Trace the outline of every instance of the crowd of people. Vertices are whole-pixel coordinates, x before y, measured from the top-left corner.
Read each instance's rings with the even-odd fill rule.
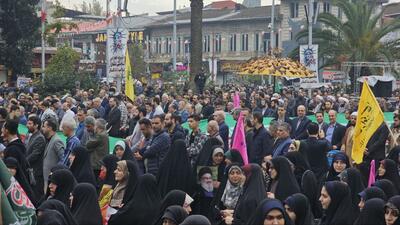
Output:
[[[270,87],[230,86],[203,90],[199,93],[189,89],[177,94],[162,88],[142,87],[134,102],[129,101],[111,85],[103,84],[97,90],[75,90],[64,96],[47,95],[41,96],[32,89],[17,91],[3,91],[0,99],[1,157],[12,175],[19,183],[37,210],[38,225],[114,225],[125,224],[148,225],[205,225],[209,224],[244,225],[272,224],[287,225],[393,225],[400,224],[400,138],[400,116],[397,111],[400,107],[400,92],[394,92],[391,99],[377,99],[383,111],[393,111],[394,119],[391,128],[383,123],[369,141],[365,150],[363,162],[359,165],[352,161],[351,152],[354,139],[354,129],[357,119],[357,98],[330,88],[323,88],[310,91],[285,87],[278,93],[274,93]],[[226,122],[226,115],[231,115],[236,121],[243,118],[248,164],[237,149],[232,148],[232,140],[237,128],[230,129]],[[376,181],[368,185],[371,160],[377,162]],[[344,125],[337,121],[337,113],[344,113],[347,120]],[[20,124],[27,126],[28,134],[18,133]],[[109,137],[120,138],[110,150]],[[201,130],[199,125],[202,120],[207,120],[207,130]],[[273,117],[272,121],[265,126],[265,117]],[[316,123],[309,120],[308,115],[315,115]],[[238,106],[234,100],[237,95],[240,101]],[[61,133],[67,138],[64,142]]]

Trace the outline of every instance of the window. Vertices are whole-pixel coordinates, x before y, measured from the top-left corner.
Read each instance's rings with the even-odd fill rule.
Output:
[[[248,51],[248,34],[242,34],[241,37],[241,51]]]
[[[259,38],[260,40],[259,33],[256,33],[255,36],[255,42],[254,40],[255,45],[254,49],[257,53],[259,51],[260,43],[258,42],[260,42]]]
[[[220,34],[216,34],[215,37],[214,44],[215,52],[216,52],[220,53],[221,51],[222,38]]]
[[[326,2],[324,2],[323,5],[323,12],[326,13],[330,13],[330,3]]]
[[[165,39],[165,53],[170,54],[171,54],[172,50],[172,39],[173,38],[169,37]]]
[[[270,35],[272,34],[268,33],[264,33],[263,38],[263,49],[264,53],[268,53],[269,52],[270,44]]]
[[[185,53],[190,53],[190,37],[185,37],[184,40],[184,49]]]
[[[155,52],[159,54],[161,53],[162,45],[162,43],[161,38],[155,38]]]
[[[290,5],[290,17],[293,18],[298,18],[299,14],[299,3],[297,2],[291,2]]]
[[[236,34],[232,34],[230,37],[229,47],[230,51],[236,51]]]
[[[210,52],[210,35],[205,35],[203,39],[203,52]]]

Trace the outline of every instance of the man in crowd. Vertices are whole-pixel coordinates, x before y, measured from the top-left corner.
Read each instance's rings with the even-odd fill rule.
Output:
[[[336,111],[334,110],[330,110],[328,116],[329,114],[329,119],[330,123],[324,128],[325,139],[328,140],[331,145],[333,150],[340,150],[342,142],[342,140],[346,131],[346,127],[336,122]]]
[[[104,119],[106,114],[105,113],[105,108],[101,105],[102,101],[99,97],[95,97],[97,98],[93,99],[93,108],[97,110],[99,114],[99,117]]]
[[[49,119],[44,121],[42,128],[43,135],[44,135],[48,142],[45,149],[43,161],[43,167],[44,189],[45,194],[48,186],[48,180],[51,169],[58,164],[63,162],[63,158],[65,146],[63,142],[57,134],[57,125],[56,121],[52,119]]]
[[[224,142],[220,135],[219,130],[219,126],[216,120],[210,120],[207,125],[207,128],[208,138],[215,138],[219,140],[221,144],[221,146],[224,146]]]
[[[43,159],[44,153],[46,146],[46,139],[40,131],[41,123],[40,119],[36,115],[32,115],[28,117],[27,127],[29,133],[25,141],[25,145],[27,150],[27,156],[26,158],[29,163],[30,167],[32,168],[34,177],[36,181],[36,185],[33,187],[35,192],[36,196],[41,196],[44,194],[43,189],[44,191],[43,183],[44,185],[43,172]]]
[[[329,125],[325,122],[324,121],[324,115],[323,111],[319,111],[315,113],[316,121],[319,128],[319,138],[323,138],[325,136],[325,132],[324,131],[328,126]]]
[[[300,145],[299,151],[303,154],[308,161],[310,165],[311,169],[314,173],[318,181],[321,181],[326,174],[329,168],[327,158],[327,154],[330,149],[330,145],[328,141],[324,139],[318,139],[318,132],[319,128],[317,124],[312,122],[307,126],[308,138],[303,141]]]
[[[169,135],[170,135],[171,145],[176,141],[176,140],[181,139],[185,140],[186,137],[184,129],[182,127],[179,122],[180,118],[180,116],[175,114],[173,116],[171,113],[167,113],[165,116],[165,128],[166,128]]]
[[[207,139],[207,136],[203,133],[201,131],[199,127],[200,116],[196,114],[195,114],[191,116],[190,115],[188,120],[189,126],[192,131],[186,138],[186,145],[188,153],[189,158],[192,166],[194,166],[198,156],[203,147],[203,146]]]
[[[87,113],[87,112],[86,108],[79,108],[76,117],[78,123],[77,128],[75,132],[76,135],[79,140],[82,140],[83,135],[84,137],[85,126],[84,121],[86,117]]]
[[[70,110],[71,106],[68,102],[64,102],[62,105],[64,111],[64,115],[61,120],[60,125],[60,130],[62,131],[64,127],[63,124],[67,122],[70,124],[75,123],[75,114],[71,109]]]
[[[306,139],[308,136],[307,132],[307,128],[308,124],[312,121],[306,117],[306,109],[304,105],[299,105],[297,108],[297,116],[292,122],[292,132],[291,136],[293,139],[300,140]]]
[[[67,137],[66,142],[66,147],[64,151],[63,160],[63,164],[69,166],[70,162],[69,160],[69,156],[72,150],[80,145],[80,140],[76,137],[75,132],[75,122],[68,120],[62,124],[62,126],[63,134]]]
[[[152,120],[152,128],[154,133],[150,142],[145,148],[142,154],[136,152],[135,156],[137,160],[147,160],[147,168],[146,172],[157,176],[159,167],[168,152],[170,145],[170,139],[169,134],[165,132],[164,127],[164,117],[161,115],[155,115]]]
[[[217,123],[218,123],[219,129],[219,134],[223,141],[224,145],[224,150],[227,151],[229,150],[229,129],[226,123],[225,122],[225,115],[224,111],[219,111],[221,110],[214,112],[214,118]]]
[[[109,154],[109,137],[106,131],[106,122],[105,120],[100,118],[95,121],[95,124],[94,129],[95,133],[94,137],[89,138],[89,139],[86,144],[86,147],[90,157],[91,166],[94,172],[96,178],[99,175],[101,166],[102,165],[100,161],[108,154]]]
[[[263,158],[268,155],[272,155],[272,138],[267,131],[263,124],[263,117],[261,113],[260,112],[256,112],[254,113],[253,114],[253,122],[254,126],[253,137],[253,142],[254,158],[250,159],[251,164],[252,163],[256,163],[260,165],[261,165]]]
[[[143,118],[138,121],[140,131],[142,135],[137,144],[132,149],[132,151],[136,160],[137,160],[139,169],[141,174],[143,174],[147,172],[146,166],[144,160],[142,156],[144,152],[151,141],[152,135],[153,135],[153,131],[151,123],[151,120],[150,120],[146,118]]]
[[[290,132],[291,126],[287,123],[284,122],[279,124],[277,130],[277,134],[278,138],[274,145],[273,150],[273,157],[281,156],[285,155],[288,151],[289,147],[292,142],[292,140],[290,137]]]
[[[118,109],[119,104],[118,99],[115,97],[111,97],[109,101],[109,104],[111,108],[109,113],[108,116],[107,123],[107,127],[106,127],[110,136],[116,137],[120,137],[121,117],[121,112],[119,108]]]

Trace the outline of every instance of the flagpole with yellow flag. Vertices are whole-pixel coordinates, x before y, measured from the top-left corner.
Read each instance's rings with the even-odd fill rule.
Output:
[[[357,120],[354,133],[354,139],[352,151],[352,158],[356,164],[360,164],[363,160],[364,151],[369,140],[376,130],[381,126],[384,121],[384,115],[377,101],[366,80],[364,82],[359,104]]]
[[[129,55],[128,48],[126,48],[125,63],[125,93],[126,97],[133,101],[135,100],[134,87],[134,85],[132,77],[132,69]]]

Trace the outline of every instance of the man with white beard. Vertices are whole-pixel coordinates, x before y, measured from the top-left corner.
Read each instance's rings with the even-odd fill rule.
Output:
[[[194,203],[192,204],[193,214],[198,214],[202,215],[207,216],[209,211],[209,207],[213,199],[215,193],[214,192],[214,182],[212,178],[212,170],[208,167],[202,167],[198,172],[198,179],[199,185],[196,192],[194,196]]]

